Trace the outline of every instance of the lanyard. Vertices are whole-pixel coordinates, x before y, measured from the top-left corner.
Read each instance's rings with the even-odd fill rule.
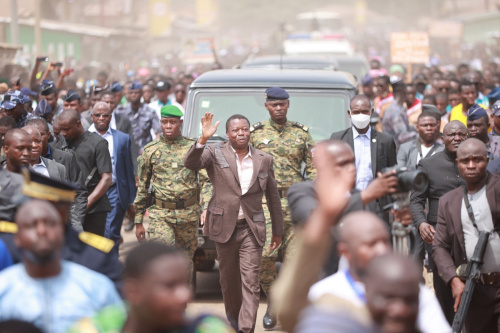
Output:
[[[366,303],[366,299],[364,290],[363,290],[357,286],[351,275],[350,275],[348,270],[345,271],[345,276],[349,284],[359,299],[365,303]]]
[[[470,204],[467,189],[465,184],[463,187],[464,197],[464,201],[468,215],[475,229],[479,232],[481,232],[480,231],[477,225],[473,210],[471,205]],[[499,229],[500,231],[500,226],[497,226],[492,229],[489,233],[498,232]],[[486,183],[488,182],[490,175],[488,172]]]
[[[420,139],[417,139],[416,142],[417,149],[420,156],[420,159],[423,159],[424,157],[422,152],[421,143]],[[430,150],[426,155],[425,157],[427,157],[431,156],[438,147],[438,145],[434,144],[432,148]]]

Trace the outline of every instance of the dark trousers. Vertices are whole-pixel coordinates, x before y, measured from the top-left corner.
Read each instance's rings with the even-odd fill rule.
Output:
[[[474,291],[466,318],[464,327],[467,333],[490,333],[500,332],[500,283],[498,282],[492,285],[484,285],[480,283],[476,283]]]
[[[106,219],[108,212],[96,212],[94,213],[87,213],[85,217],[83,228],[84,231],[96,234],[102,236],[104,236],[105,231]]]
[[[241,331],[245,333],[254,332],[260,295],[259,271],[263,247],[259,245],[253,233],[245,221],[238,221],[235,229],[229,241],[225,243],[216,243],[216,247],[219,264],[220,282],[227,319],[237,331]]]
[[[105,228],[104,237],[108,238],[114,241],[118,244],[120,240],[121,236],[121,229],[126,210],[120,205],[118,192],[116,184],[110,187],[107,192],[107,197],[110,202],[112,209],[107,215]]]

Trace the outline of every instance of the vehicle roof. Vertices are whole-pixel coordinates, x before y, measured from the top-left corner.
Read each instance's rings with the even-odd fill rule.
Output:
[[[356,85],[356,81],[353,75],[347,72],[322,70],[291,69],[275,70],[246,69],[230,69],[226,70],[217,70],[206,72],[199,77],[190,85],[190,89],[194,89],[202,87],[209,87],[213,88],[220,87],[238,87],[243,88],[279,86],[283,88],[326,88],[349,89],[355,89]]]

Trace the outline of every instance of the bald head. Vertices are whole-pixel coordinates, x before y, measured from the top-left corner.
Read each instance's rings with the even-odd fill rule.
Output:
[[[482,155],[487,157],[487,149],[484,143],[481,141],[477,139],[473,138],[469,138],[461,143],[457,151],[457,157],[458,159],[465,156],[469,154],[473,154]]]
[[[458,129],[462,129],[466,131],[467,130],[466,127],[461,121],[457,120],[453,120],[453,121],[448,122],[443,129],[443,134]]]
[[[93,112],[94,114],[94,110],[103,111],[111,112],[111,110],[108,103],[101,101],[99,101],[94,105],[92,113]]]
[[[336,140],[327,140],[329,141],[324,141],[316,145],[313,160],[319,175],[326,175],[343,171],[349,172],[350,177],[350,189],[354,188],[356,177],[356,173],[354,153],[349,145],[344,142]]]
[[[5,136],[4,143],[7,146],[11,146],[12,144],[21,140],[26,140],[31,141],[30,135],[24,130],[23,129],[13,128],[6,132]]]
[[[372,259],[390,252],[391,250],[389,234],[386,225],[378,216],[373,213],[365,211],[359,211],[348,214],[341,219],[336,230],[339,241],[338,246],[338,252],[348,260],[349,264],[349,270],[354,279],[359,281],[363,280],[365,275],[367,266]]]
[[[418,269],[417,265],[410,257],[394,254],[387,254],[374,259],[369,264],[365,281],[367,306],[374,321],[380,328],[382,332],[411,332],[415,331],[415,327],[419,304],[419,282],[421,278],[421,270]]]
[[[80,115],[77,110],[71,109],[67,109],[63,111],[58,118],[59,123],[63,122],[74,123],[80,120],[81,119]]]
[[[350,107],[352,110],[355,106],[360,104],[369,109],[371,109],[371,103],[370,99],[367,96],[362,94],[358,94],[352,98],[350,103]]]

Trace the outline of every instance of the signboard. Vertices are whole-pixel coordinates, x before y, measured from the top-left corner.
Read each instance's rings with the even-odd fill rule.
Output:
[[[409,32],[401,32],[397,33],[391,33],[391,63],[424,64],[429,62],[429,37],[427,33]]]
[[[150,35],[154,37],[163,36],[169,35],[171,31],[170,27],[171,23],[170,8],[170,0],[150,0],[149,3],[150,16],[149,25],[149,31]]]
[[[183,64],[193,64],[200,63],[209,64],[215,62],[213,47],[215,41],[214,38],[199,38],[187,41],[184,46],[183,51],[184,49]]]

